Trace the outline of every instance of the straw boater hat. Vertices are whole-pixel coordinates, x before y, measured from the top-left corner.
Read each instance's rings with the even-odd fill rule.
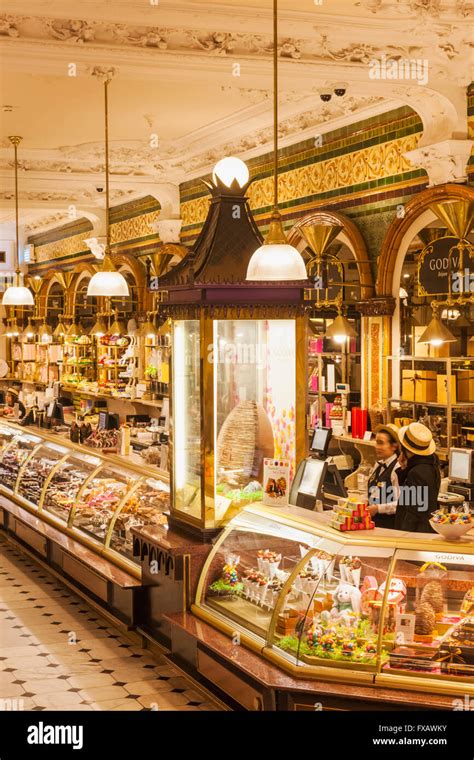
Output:
[[[376,427],[375,434],[384,432],[389,434],[389,436],[393,438],[397,444],[399,440],[399,427],[392,423],[388,423],[386,424],[382,424]]]
[[[19,394],[18,390],[12,387],[8,387],[7,392],[7,393],[17,397],[19,396]]]
[[[433,454],[437,448],[431,432],[424,424],[414,422],[400,429],[399,434],[399,438],[401,445],[412,453],[422,456],[427,456]]]

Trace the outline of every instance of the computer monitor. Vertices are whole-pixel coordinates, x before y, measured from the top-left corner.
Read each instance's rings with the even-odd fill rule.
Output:
[[[474,464],[473,449],[469,449],[451,448],[449,455],[449,470],[448,475],[450,480],[459,482],[470,483],[474,483]]]
[[[336,464],[328,464],[325,474],[323,485],[324,496],[346,498],[348,494]]]
[[[326,456],[330,440],[332,433],[332,429],[324,427],[319,427],[314,430],[313,436],[310,447],[310,451],[314,453],[321,458],[324,458]]]
[[[290,504],[312,510],[315,509],[316,499],[320,497],[320,493],[326,465],[325,461],[311,458],[307,458],[300,463],[293,481],[290,494]]]

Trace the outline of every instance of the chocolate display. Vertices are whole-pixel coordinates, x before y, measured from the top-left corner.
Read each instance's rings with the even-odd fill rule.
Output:
[[[80,488],[94,469],[89,465],[77,465],[70,462],[64,462],[54,474],[50,482],[46,491],[43,508],[46,509],[67,522],[70,511],[74,505]]]
[[[130,486],[131,482],[126,480],[122,481],[114,477],[108,477],[104,474],[99,473],[85,488],[77,502],[75,515],[73,523],[74,527],[79,528],[99,539],[104,539],[107,528],[114,513]]]
[[[169,510],[169,486],[159,481],[148,480],[133,493],[129,497],[117,516],[113,528],[110,545],[113,549],[129,557],[133,557],[133,538],[131,532],[131,527],[142,527],[146,525],[167,525],[167,519],[164,512]]]
[[[0,482],[8,489],[14,490],[16,485],[17,480],[20,469],[36,444],[26,439],[16,438],[11,446],[4,452],[0,465]]]
[[[41,495],[45,482],[52,470],[58,463],[58,456],[54,457],[45,448],[41,448],[26,464],[19,481],[18,488],[18,493],[24,498],[35,505],[39,504]]]

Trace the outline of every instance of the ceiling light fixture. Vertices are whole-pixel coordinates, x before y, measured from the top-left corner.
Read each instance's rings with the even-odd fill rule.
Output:
[[[455,342],[457,339],[441,321],[437,313],[436,307],[433,307],[433,317],[425,330],[418,340],[418,343],[423,344],[429,343],[434,347],[438,347],[445,343],[451,342]]]
[[[23,138],[19,136],[9,136],[9,140],[14,148],[14,166],[15,188],[15,252],[14,256],[16,265],[15,284],[8,286],[3,295],[2,302],[4,306],[34,306],[34,299],[30,290],[21,283],[21,276],[19,262],[19,221],[18,198],[18,146]]]
[[[129,289],[128,284],[125,278],[116,268],[111,258],[110,241],[110,205],[109,182],[109,146],[108,123],[108,88],[114,71],[107,71],[104,76],[104,103],[105,125],[105,191],[106,213],[106,244],[103,261],[100,270],[95,273],[91,278],[88,285],[87,294],[90,297],[98,297],[102,296],[111,297],[115,296],[124,297],[129,296]],[[97,75],[101,75],[97,69]]]
[[[358,335],[347,319],[340,313],[331,324],[326,331],[325,337],[331,339],[337,344],[341,345],[349,338],[354,338]]]
[[[241,190],[249,183],[249,170],[245,163],[237,157],[229,156],[218,161],[213,170],[212,179],[217,186],[219,179],[229,189],[232,185],[236,180]]]
[[[249,263],[246,277],[247,281],[286,281],[307,280],[307,275],[304,261],[298,250],[288,243],[282,224],[282,219],[278,207],[278,23],[277,0],[273,0],[273,121],[274,155],[274,205],[267,234],[263,244],[253,254]]]

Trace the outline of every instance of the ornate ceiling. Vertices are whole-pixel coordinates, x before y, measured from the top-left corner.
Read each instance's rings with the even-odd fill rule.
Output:
[[[97,191],[103,184],[103,120],[102,87],[91,74],[95,66],[114,67],[115,73],[110,89],[110,131],[113,204],[152,193],[160,200],[166,214],[178,213],[178,183],[209,171],[220,156],[232,153],[247,158],[271,150],[271,0],[221,0],[218,4],[204,0],[80,0],[3,0],[0,22],[0,64],[2,68],[2,101],[0,145],[0,227],[11,222],[13,193],[12,152],[7,136],[21,133],[20,159],[21,217],[26,231],[41,231],[70,218],[72,204],[80,215],[100,218],[104,195]],[[283,146],[324,133],[338,126],[408,103],[423,119],[424,131],[420,147],[466,138],[466,87],[472,79],[472,7],[464,0],[355,0],[280,0],[280,135]],[[372,79],[373,61],[414,59],[426,73],[428,81]],[[324,104],[319,97],[320,90],[339,82],[347,83],[347,95]]]

